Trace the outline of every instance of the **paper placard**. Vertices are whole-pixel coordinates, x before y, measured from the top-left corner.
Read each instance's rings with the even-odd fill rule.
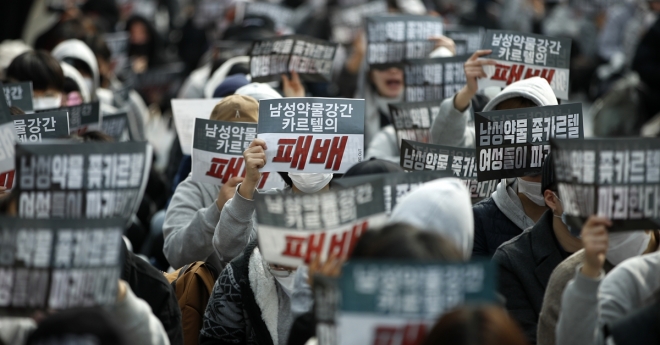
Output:
[[[441,17],[409,15],[380,15],[367,17],[366,22],[367,46],[367,64],[372,65],[378,65],[398,63],[411,59],[427,58],[434,49],[434,43],[428,38],[443,35],[443,23]]]
[[[257,129],[257,123],[230,122],[195,119],[195,128],[192,153],[192,181],[221,185],[233,177],[246,175],[243,153],[256,137]],[[285,181],[276,173],[264,172],[257,186],[259,190],[280,189],[285,188]]]
[[[552,37],[512,31],[494,30],[487,30],[484,39],[482,49],[491,49],[492,53],[482,58],[497,60],[497,65],[492,68],[484,68],[488,78],[478,78],[478,85],[479,89],[492,86],[504,87],[516,81],[537,76],[546,79],[552,88],[557,98],[568,100],[569,86],[571,39]]]
[[[480,49],[485,32],[484,28],[480,27],[449,27],[445,29],[445,35],[456,42],[456,55],[470,55]]]
[[[262,82],[281,81],[281,75],[296,71],[302,80],[313,82],[329,82],[332,77],[333,60],[337,49],[337,44],[305,36],[292,35],[268,39],[259,41],[255,41],[250,52],[250,73],[253,82]]]
[[[120,219],[41,220],[0,217],[0,246],[3,254],[0,260],[0,274],[3,278],[0,287],[0,316],[29,316],[33,311],[60,310],[74,308],[110,305],[116,302],[118,285],[122,267],[121,247],[125,221]]]
[[[550,138],[583,139],[584,135],[582,108],[580,103],[567,104],[539,107],[483,112],[476,112],[475,117],[476,147],[477,152],[476,161],[478,181],[482,181],[518,177],[540,173],[545,156],[550,152]]]
[[[266,154],[267,162],[262,171],[269,172],[343,173],[355,164],[363,160],[365,103],[363,99],[317,98],[283,98],[277,99],[260,100],[259,110],[258,137],[266,141],[267,147]]]
[[[259,194],[255,196],[255,204],[258,226],[257,230],[261,253],[264,259],[270,263],[294,267],[308,263],[313,256],[319,256],[323,263],[331,254],[344,259],[349,256],[361,235],[370,228],[383,226],[388,219],[384,212],[382,183],[374,181],[354,187],[313,194]]]
[[[1,84],[6,98],[7,105],[10,107],[17,107],[26,112],[30,112],[33,111],[33,93],[32,80],[27,82],[9,83]]]
[[[193,138],[195,118],[205,119],[209,119],[214,108],[223,98],[215,98],[213,99],[172,99],[171,104],[175,127],[183,155],[191,155],[192,149]]]
[[[0,172],[9,172],[14,170],[15,156],[15,151],[14,146],[18,139],[13,122],[13,117],[11,114],[5,99],[0,100]],[[0,87],[4,84],[0,83]]]
[[[57,108],[41,110],[37,110],[36,113],[40,113],[60,111],[68,112],[69,126],[70,133],[83,133],[89,130],[96,130],[100,129],[101,125],[100,105],[99,101],[89,103],[85,103],[74,106],[69,106]]]
[[[64,111],[55,111],[51,112],[39,113],[33,114],[17,115],[13,117],[13,121],[16,132],[18,136],[19,142],[25,143],[30,142],[40,142],[44,139],[57,139],[69,137],[69,132],[68,114]]]
[[[19,191],[18,213],[21,218],[53,219],[106,218],[119,218],[128,219],[134,215],[140,204],[147,182],[152,159],[152,147],[145,142],[107,143],[95,143],[89,142],[82,144],[59,140],[55,140],[38,144],[16,144],[16,187]]]
[[[110,136],[117,142],[128,141],[131,139],[130,131],[128,125],[128,116],[126,112],[115,113],[117,114],[107,115],[103,115],[103,119],[101,127],[101,131]]]
[[[626,230],[644,230],[657,229],[660,225],[660,148],[660,138],[610,138],[606,139],[568,140],[551,139],[555,170],[555,178],[562,203],[570,225],[579,230],[589,216],[596,215],[609,218],[614,225],[607,230],[615,231]]]
[[[404,71],[405,77],[404,81],[405,87],[405,100],[409,102],[430,101],[440,101],[452,96],[467,84],[463,66],[467,56],[458,56],[456,57],[421,59],[411,60],[406,62]]]
[[[403,103],[392,103],[388,104],[390,112],[391,120],[396,132],[397,140],[400,148],[402,140],[411,140],[425,143],[430,141],[430,130],[433,119],[439,114],[440,106],[439,102],[405,102]]]

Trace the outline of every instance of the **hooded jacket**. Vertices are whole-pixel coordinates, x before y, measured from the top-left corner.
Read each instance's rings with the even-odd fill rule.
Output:
[[[473,218],[471,216],[471,200],[467,189],[462,181],[456,178],[442,178],[424,184],[404,197],[393,210],[390,219],[391,223],[401,222],[409,224],[425,230],[436,232],[448,239],[462,252],[466,260],[470,258],[472,251],[474,232]]]
[[[91,97],[88,89],[80,72],[70,65],[64,62],[61,62],[60,65],[63,71],[65,77],[72,79],[77,85],[81,95],[83,103],[87,103],[91,102]]]
[[[364,96],[360,97],[358,94],[358,98],[364,98],[366,103],[365,108],[366,112],[365,117],[365,130],[364,141],[365,147],[369,147],[371,142],[383,127],[389,124],[387,123],[382,123],[381,118],[389,119],[389,109],[387,104],[399,102],[403,100],[403,91],[400,96],[395,98],[387,98],[380,96],[369,81],[364,89]]]
[[[61,62],[68,58],[74,58],[82,61],[87,64],[92,72],[92,88],[88,90],[92,100],[97,100],[96,91],[99,87],[100,81],[100,76],[97,59],[93,52],[84,42],[77,39],[70,39],[62,42],[55,47],[51,53],[54,58]]]
[[[215,284],[204,315],[203,324],[200,334],[200,345],[221,344],[279,345],[287,344],[289,331],[293,322],[290,305],[290,298],[278,285],[262,259],[256,241],[252,241],[245,249],[243,255],[232,261],[222,272]]]

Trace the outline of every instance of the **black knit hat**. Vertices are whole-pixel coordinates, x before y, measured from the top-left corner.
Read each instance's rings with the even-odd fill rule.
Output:
[[[541,193],[545,192],[545,190],[549,189],[556,192],[555,177],[555,171],[554,162],[552,156],[552,152],[546,156],[542,168]]]
[[[63,345],[85,343],[80,341],[86,339],[96,339],[96,344],[103,345],[125,345],[127,343],[122,334],[120,326],[115,322],[114,318],[101,308],[86,308],[84,309],[74,309],[61,311],[49,316],[39,323],[38,327],[29,337],[27,341],[27,345],[40,344],[59,344]]]
[[[349,168],[343,176],[344,177],[348,177],[368,175],[385,173],[400,172],[405,171],[399,165],[392,162],[380,159],[372,158],[370,160],[364,161],[356,164]]]

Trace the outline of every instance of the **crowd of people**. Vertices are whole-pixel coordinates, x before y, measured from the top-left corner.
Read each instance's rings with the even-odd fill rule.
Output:
[[[650,344],[659,342],[660,273],[659,229],[611,232],[612,220],[593,213],[579,229],[565,219],[569,206],[557,185],[553,155],[546,156],[540,173],[500,180],[492,195],[474,204],[464,183],[452,176],[431,181],[405,195],[388,216],[387,225],[364,231],[348,257],[315,258],[297,267],[269,263],[261,254],[269,244],[259,240],[256,200],[260,195],[324,193],[335,189],[337,179],[400,172],[401,142],[396,133],[388,105],[405,101],[405,72],[398,66],[368,66],[366,33],[358,31],[349,43],[338,46],[331,80],[310,82],[294,72],[282,75],[280,81],[265,83],[251,81],[249,49],[252,42],[296,33],[327,41],[334,39],[331,11],[352,1],[268,1],[292,10],[295,18],[284,26],[268,15],[243,15],[243,2],[223,0],[29,0],[13,1],[5,6],[0,42],[0,77],[3,83],[32,82],[34,111],[99,102],[101,116],[125,111],[131,140],[148,142],[155,150],[142,201],[126,227],[121,252],[123,262],[115,304],[101,308],[38,311],[29,317],[13,315],[0,307],[0,344],[329,344],[329,340],[318,337],[313,288],[316,276],[339,277],[345,263],[358,260],[457,263],[485,259],[497,264],[497,303],[460,305],[437,318],[418,343],[467,345],[524,344],[565,345]],[[441,17],[446,27],[478,27],[571,38],[569,103],[583,101],[594,126],[586,131],[601,137],[659,135],[660,100],[660,0],[583,1],[575,0],[387,0],[388,13]],[[174,122],[171,99],[220,99],[206,118],[216,121],[258,124],[260,101],[289,97],[319,97],[365,99],[364,160],[342,174],[280,172],[285,188],[265,191],[258,188],[268,161],[266,140],[256,137],[242,153],[246,172],[220,185],[199,182],[191,177],[193,159],[183,152]],[[462,64],[466,83],[455,95],[436,102],[439,110],[432,116],[427,143],[473,149],[477,144],[474,122],[475,113],[559,105],[558,98],[546,78],[530,77],[498,89],[478,87],[479,82],[495,64],[490,50],[476,50]],[[427,38],[435,45],[429,57],[455,57],[457,44],[445,35]],[[16,192],[0,186],[0,216],[18,217]],[[91,129],[71,135],[79,144],[115,141],[109,135]],[[127,36],[124,60],[110,46],[108,37]],[[11,106],[12,116],[21,117],[25,111]],[[0,286],[12,280],[0,271]]]

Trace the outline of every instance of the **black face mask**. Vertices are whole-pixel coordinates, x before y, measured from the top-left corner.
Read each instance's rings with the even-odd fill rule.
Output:
[[[129,44],[129,48],[128,51],[130,56],[148,56],[149,54],[149,44]]]

